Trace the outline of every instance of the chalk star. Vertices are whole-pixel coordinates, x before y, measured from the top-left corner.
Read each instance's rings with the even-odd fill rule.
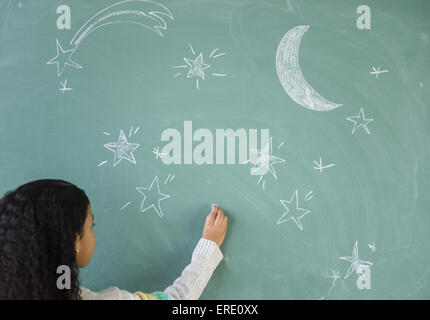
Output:
[[[289,220],[293,220],[296,224],[300,230],[304,230],[300,220],[307,214],[311,211],[310,210],[299,208],[298,201],[298,190],[296,190],[293,194],[292,198],[288,201],[284,200],[280,200],[280,201],[286,210],[286,212],[281,216],[277,222],[277,224],[280,224]],[[286,219],[284,218],[289,214],[290,210],[289,204],[291,206],[295,206],[296,215],[292,213],[292,216]],[[295,198],[295,204],[292,203]]]
[[[335,164],[334,163],[327,165],[323,166],[321,156],[319,159],[319,163],[315,160],[313,161],[316,166],[316,168],[314,165],[314,169],[319,170],[321,174],[323,170],[324,169],[329,168],[335,166]]]
[[[259,150],[251,150],[251,152],[257,155],[257,160],[253,164],[259,167],[264,167],[271,173],[273,177],[277,180],[277,177],[276,172],[273,166],[275,164],[277,164],[285,162],[285,160],[276,156],[275,157],[272,153],[272,136],[269,141],[263,149]],[[258,175],[258,172],[259,168],[252,168],[250,172],[254,175]]]
[[[47,64],[55,64],[57,65],[57,69],[58,77],[60,77],[65,69],[66,65],[68,65],[72,67],[81,69],[83,67],[70,59],[75,51],[75,49],[64,50],[58,40],[57,38],[56,41],[57,55],[49,61],[48,60]]]
[[[378,78],[379,75],[383,73],[389,72],[389,70],[380,70],[380,68],[379,66],[377,70],[373,65],[372,67],[373,71],[371,72],[369,73],[376,76],[374,77]]]
[[[358,266],[365,265],[372,266],[373,264],[372,262],[364,261],[359,258],[358,249],[358,243],[356,240],[353,251],[352,256],[344,257],[340,257],[339,259],[347,261],[351,263],[351,264],[344,278],[344,279],[348,278],[351,274],[351,273],[355,271],[360,267]]]
[[[352,135],[359,127],[361,127],[368,133],[366,134],[370,134],[370,132],[367,126],[368,124],[374,120],[375,119],[366,119],[364,113],[363,108],[360,108],[359,114],[356,116],[352,116],[345,119],[352,122],[354,122],[354,127],[352,131]],[[356,119],[358,120],[353,120]]]
[[[139,144],[131,143],[128,142],[123,131],[121,129],[119,137],[118,142],[113,142],[105,144],[104,147],[114,152],[114,167],[123,159],[125,159],[134,164],[136,164],[135,158],[134,157],[132,153],[133,152],[139,147]]]
[[[164,216],[161,207],[160,202],[170,197],[171,196],[161,193],[159,185],[158,176],[155,176],[150,186],[151,187],[136,187],[136,189],[139,193],[143,195],[143,199],[140,210],[142,213],[151,208],[153,208],[159,216],[160,218]],[[145,207],[145,202],[147,199],[149,200],[147,205]],[[152,195],[151,199],[147,196]],[[153,186],[156,185],[156,188]]]
[[[334,284],[336,280],[340,278],[339,271],[332,270],[332,275],[327,275],[326,278],[330,278],[333,279],[333,284]]]
[[[372,244],[368,244],[369,248],[373,251],[371,252],[376,252],[376,246],[374,242]]]
[[[201,53],[193,60],[184,57],[184,61],[190,66],[190,69],[188,73],[187,78],[191,78],[195,76],[197,76],[204,80],[205,78],[204,70],[210,67],[210,65],[204,63],[202,53]]]
[[[64,95],[65,91],[70,91],[74,89],[67,87],[67,79],[65,79],[64,84],[61,80],[60,83],[62,86],[62,88],[59,88],[60,92],[61,90]]]
[[[155,154],[157,160],[158,159],[160,158],[160,159],[167,155],[167,153],[163,153],[159,151],[159,146],[153,148],[153,152],[151,153]]]
[[[326,278],[331,278],[332,280],[332,284],[329,290],[327,297],[329,297],[335,285],[337,280],[340,278],[339,271],[332,270],[332,275],[327,275]]]

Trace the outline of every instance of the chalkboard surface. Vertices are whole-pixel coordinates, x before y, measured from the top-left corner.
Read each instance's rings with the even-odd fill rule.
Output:
[[[233,1],[208,0],[172,1],[60,1],[0,0],[0,148],[0,192],[5,192],[33,179],[58,177],[75,183],[88,193],[95,216],[96,251],[88,268],[81,270],[81,284],[97,291],[113,285],[131,291],[163,290],[175,280],[189,261],[212,203],[218,204],[230,218],[228,232],[222,248],[225,257],[202,295],[202,299],[430,299],[430,214],[430,109],[430,1],[345,1],[341,0]]]

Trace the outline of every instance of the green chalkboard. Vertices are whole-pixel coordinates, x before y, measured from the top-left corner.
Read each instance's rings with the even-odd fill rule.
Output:
[[[228,232],[222,248],[225,257],[202,295],[202,299],[430,299],[430,252],[428,248],[430,224],[430,109],[430,1],[410,1],[278,0],[268,1],[238,0],[142,1],[0,0],[0,191],[4,193],[28,181],[43,178],[61,178],[75,183],[88,193],[95,216],[96,249],[89,267],[81,270],[82,285],[97,291],[113,285],[131,291],[163,290],[175,280],[189,261],[212,203],[218,204],[230,218]]]

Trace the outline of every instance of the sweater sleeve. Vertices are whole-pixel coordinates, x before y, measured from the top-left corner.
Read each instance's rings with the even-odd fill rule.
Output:
[[[167,294],[169,300],[195,300],[199,298],[211,277],[213,272],[221,261],[223,257],[222,253],[216,243],[210,240],[203,238],[201,238],[194,250],[192,255],[191,262],[183,271],[180,277],[175,280],[173,284],[165,289],[163,293]]]
[[[143,293],[139,291],[134,293],[129,292],[115,287],[111,287],[99,292],[94,292],[84,287],[80,287],[81,293],[81,298],[85,300],[174,300],[194,300],[198,299],[206,286],[213,272],[223,258],[223,256],[217,244],[213,241],[201,238],[195,248],[192,255],[191,262],[183,271],[180,277],[176,279],[172,285],[167,288],[162,292]]]

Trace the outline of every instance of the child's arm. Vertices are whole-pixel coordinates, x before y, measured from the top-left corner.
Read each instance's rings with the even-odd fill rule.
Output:
[[[212,205],[212,209],[206,220],[202,234],[202,238],[199,241],[193,252],[191,262],[183,271],[180,277],[170,286],[163,292],[155,292],[147,294],[140,292],[133,293],[114,287],[109,288],[99,292],[93,292],[81,286],[81,295],[82,299],[111,300],[139,300],[168,299],[173,300],[198,299],[209,280],[213,272],[223,258],[223,256],[219,248],[225,237],[228,219],[216,205]]]
[[[223,256],[219,248],[225,237],[228,219],[216,205],[212,205],[211,213],[207,216],[201,238],[198,243],[193,252],[191,262],[183,271],[181,275],[172,285],[167,288],[164,292],[170,300],[198,299],[206,286],[213,272],[221,261]]]

